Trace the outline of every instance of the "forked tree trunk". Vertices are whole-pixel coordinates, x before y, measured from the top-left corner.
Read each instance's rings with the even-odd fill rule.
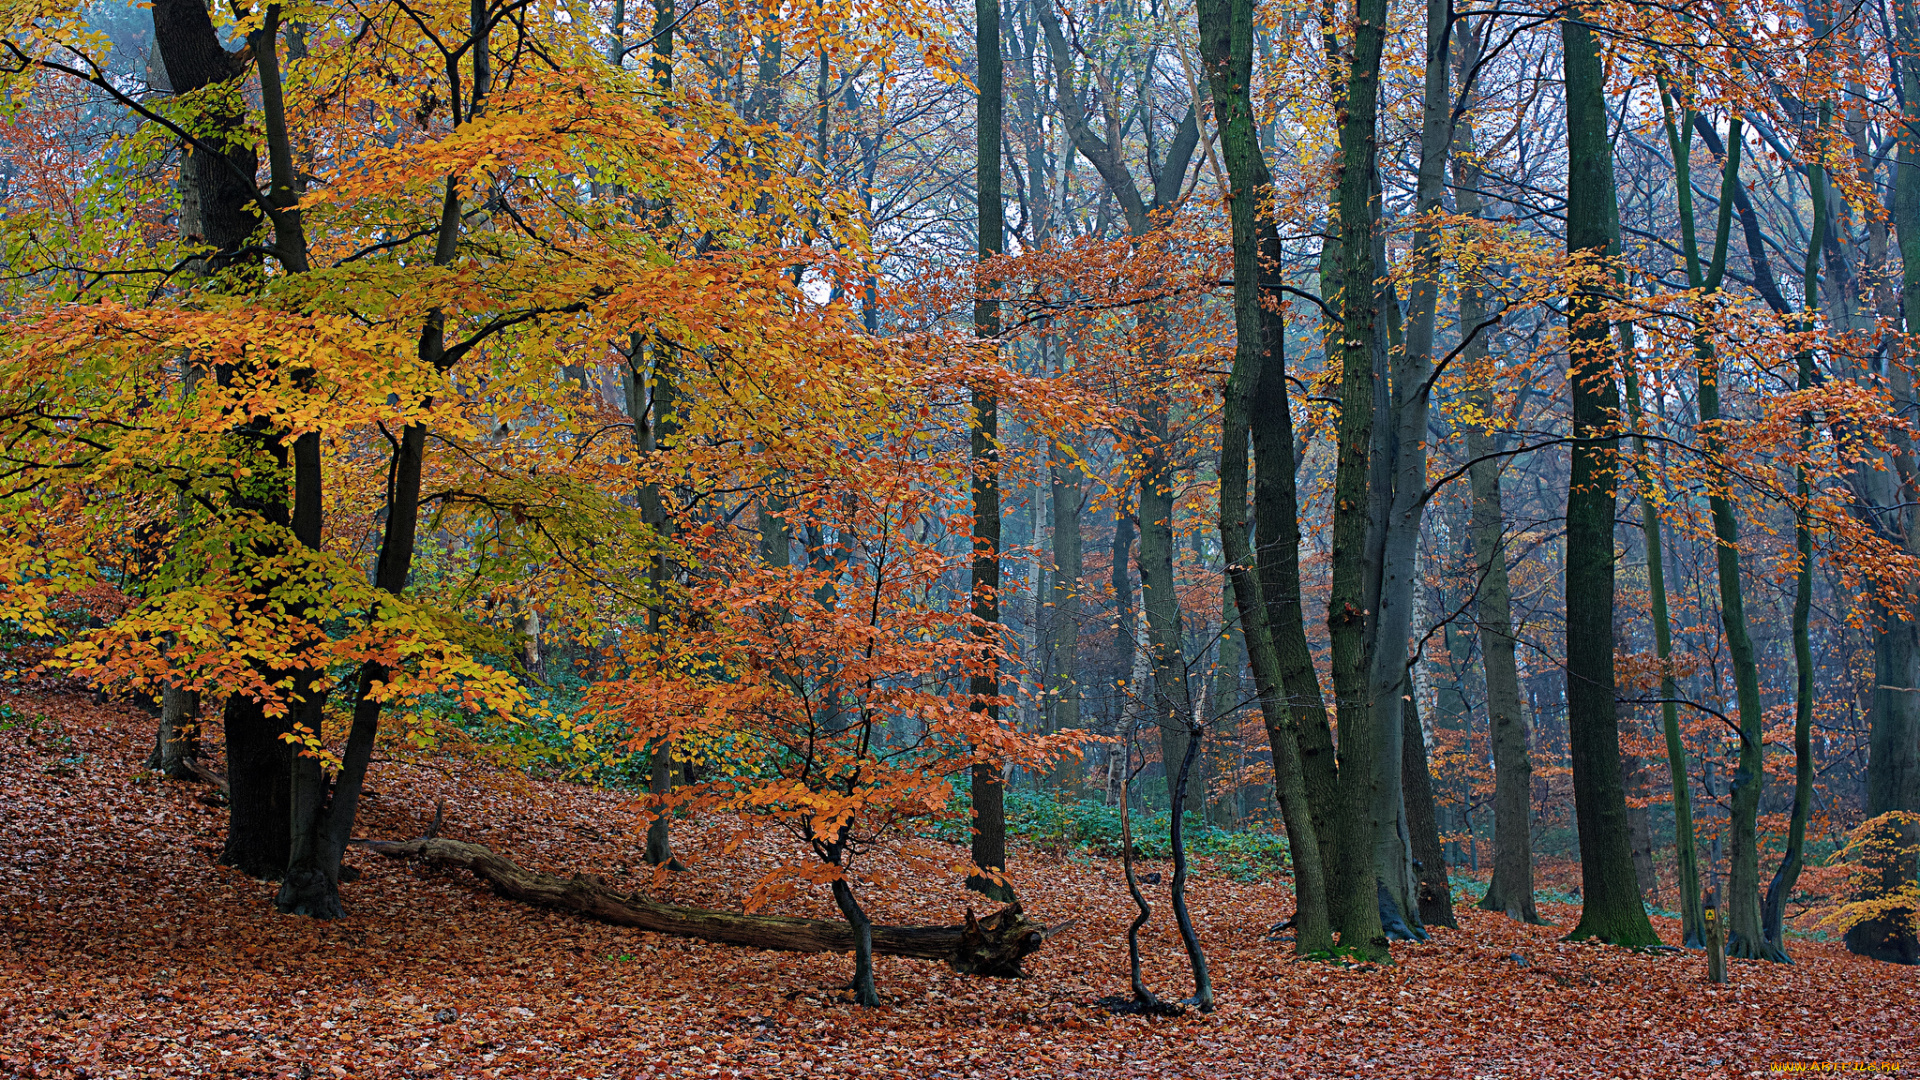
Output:
[[[1370,651],[1370,693],[1378,743],[1374,766],[1373,867],[1382,888],[1382,920],[1392,934],[1403,924],[1406,937],[1424,940],[1420,876],[1414,871],[1404,794],[1410,781],[1401,772],[1411,736],[1424,770],[1424,747],[1417,732],[1409,736],[1401,730],[1404,711],[1394,703],[1411,697],[1408,651],[1418,575],[1417,551],[1426,504],[1426,445],[1440,279],[1439,225],[1453,120],[1448,58],[1454,12],[1449,0],[1428,0],[1422,124],[1411,252],[1412,264],[1405,341],[1391,363],[1390,410],[1378,429],[1385,439],[1390,487],[1379,571],[1381,577]]]
[[[1258,211],[1258,200],[1269,185],[1254,130],[1251,94],[1253,0],[1201,0],[1197,9],[1201,41],[1232,190],[1231,211],[1234,263],[1235,354],[1222,413],[1219,525],[1243,637],[1269,739],[1275,776],[1275,797],[1282,810],[1295,872],[1295,952],[1302,955],[1331,950],[1332,941],[1317,809],[1311,805],[1302,759],[1303,738],[1295,724],[1305,703],[1290,697],[1277,637],[1297,630],[1304,645],[1298,597],[1297,527],[1290,514],[1269,526],[1262,508],[1262,535],[1274,535],[1280,555],[1293,554],[1290,602],[1278,602],[1262,594],[1267,565],[1263,554],[1258,567],[1247,537],[1247,460],[1257,386],[1269,386],[1260,417],[1273,451],[1277,433],[1290,431],[1284,380],[1284,326],[1279,305],[1263,306],[1264,276],[1261,254],[1278,235]],[[1274,475],[1271,493],[1293,499],[1291,443],[1281,446],[1286,479]],[[1261,482],[1269,481],[1269,459],[1260,456]],[[1308,655],[1305,674],[1319,690]],[[1291,629],[1275,625],[1276,615],[1291,620]]]
[[[1732,840],[1731,868],[1725,930],[1729,956],[1785,961],[1785,953],[1766,940],[1762,925],[1759,886],[1758,809],[1764,783],[1764,718],[1759,693],[1757,663],[1745,613],[1737,517],[1731,493],[1724,483],[1709,489],[1708,499],[1715,542],[1716,568],[1721,620],[1733,672],[1740,725],[1739,763],[1729,803]],[[1703,271],[1693,218],[1690,164],[1692,114],[1676,123],[1672,102],[1662,86],[1668,137],[1674,156],[1683,250],[1690,285],[1710,299],[1719,292],[1726,265],[1734,202],[1744,141],[1741,118],[1736,113],[1730,122],[1710,264]],[[1699,425],[1705,455],[1722,478],[1730,475],[1727,446],[1719,404],[1719,368],[1714,346],[1704,331],[1694,335]]]

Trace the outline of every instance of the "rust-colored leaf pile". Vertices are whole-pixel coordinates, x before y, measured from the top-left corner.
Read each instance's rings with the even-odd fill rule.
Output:
[[[623,930],[497,899],[472,878],[355,854],[361,877],[344,890],[350,917],[332,924],[273,914],[270,887],[215,865],[225,816],[208,787],[157,780],[142,771],[152,723],[136,711],[67,693],[0,693],[14,715],[44,717],[0,733],[0,1076],[466,1077],[833,1076],[1601,1076],[1758,1075],[1787,1062],[1869,1062],[1920,1069],[1920,986],[1911,970],[1860,961],[1833,944],[1794,942],[1795,966],[1735,962],[1731,986],[1709,987],[1699,954],[1642,954],[1557,940],[1565,929],[1519,926],[1461,903],[1465,929],[1436,931],[1431,944],[1395,946],[1395,967],[1354,970],[1295,960],[1266,931],[1292,909],[1284,884],[1247,884],[1201,874],[1191,898],[1221,999],[1217,1013],[1162,1019],[1110,1014],[1100,999],[1126,992],[1124,926],[1131,913],[1113,863],[1016,849],[1013,873],[1029,911],[1045,922],[1077,921],[1028,961],[1028,980],[960,978],[934,962],[882,959],[878,1010],[846,1004],[847,957],[766,953]],[[638,818],[620,795],[526,778],[460,759],[377,766],[362,834],[392,839],[418,835],[445,799],[443,834],[486,844],[536,869],[601,871],[618,881],[638,863]],[[722,858],[689,829],[681,845],[696,867],[656,888],[644,874],[625,883],[682,902],[737,906],[753,882],[750,848]],[[894,922],[959,921],[969,898],[954,882],[920,882],[868,896],[876,919]],[[1165,910],[1149,931],[1150,983],[1170,997],[1190,991]],[[825,896],[796,898],[780,911],[831,917]],[[1546,917],[1569,926],[1575,910],[1547,904]]]

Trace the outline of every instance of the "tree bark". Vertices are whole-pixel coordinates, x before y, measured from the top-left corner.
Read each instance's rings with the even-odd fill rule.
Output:
[[[1913,689],[1920,684],[1920,637],[1915,636],[1919,614],[1911,588],[1898,609],[1876,609],[1875,690],[1870,714],[1867,813],[1871,818],[1893,811],[1920,811],[1920,694]],[[1896,57],[1904,119],[1896,155],[1893,216],[1902,260],[1900,305],[1909,341],[1920,326],[1920,62],[1915,59],[1920,40],[1920,15],[1913,0],[1895,0]],[[1883,960],[1910,964],[1920,961],[1920,937],[1898,918],[1881,918],[1853,927],[1846,936],[1849,951]],[[1897,840],[1903,851],[1888,865],[1911,882],[1919,862],[1920,834],[1909,828]],[[1903,364],[1888,365],[1904,392],[1902,406],[1912,409],[1912,377],[1903,369],[1913,362],[1910,348]],[[1901,539],[1907,551],[1920,550],[1920,513],[1905,511],[1906,533]],[[1913,502],[1917,478],[1905,469],[1898,498],[1881,502]]]
[[[1496,455],[1505,448],[1505,439],[1474,423],[1465,432],[1472,504],[1468,530],[1480,579],[1475,597],[1476,621],[1483,659],[1490,739],[1495,774],[1493,874],[1479,907],[1525,923],[1542,923],[1535,907],[1531,847],[1532,778],[1523,700],[1517,672],[1516,639],[1513,631],[1500,460]],[[1478,162],[1469,110],[1456,129],[1453,167],[1458,211],[1463,215],[1482,218],[1485,209],[1480,193],[1484,179]],[[1474,279],[1459,284],[1458,302],[1462,332],[1481,325],[1487,318],[1483,284]],[[1483,379],[1475,379],[1463,396],[1476,415],[1491,417],[1494,406],[1490,369]],[[1488,352],[1485,336],[1477,336],[1465,343],[1458,362],[1470,373],[1484,367]],[[1479,62],[1481,40],[1464,27],[1457,65],[1469,68]]]
[[[980,645],[970,691],[984,724],[999,725],[998,651],[1001,525],[997,399],[989,383],[973,387],[970,449],[973,519],[970,594],[975,636]],[[975,0],[976,86],[977,252],[982,265],[1002,253],[1004,228],[1001,159],[1004,85],[998,0]],[[999,762],[983,761],[971,767],[972,859],[983,873],[968,875],[967,886],[1001,903],[1016,900],[1010,884],[994,876],[1006,868],[1004,793]],[[992,295],[997,286],[983,268],[974,305],[975,336],[995,349],[1000,332],[1000,307]]]
[[[1426,745],[1417,702],[1413,693],[1403,696],[1402,742],[1403,748],[1402,776],[1408,828],[1417,881],[1416,901],[1422,925],[1459,928],[1452,906],[1450,882],[1438,830],[1437,817]]]
[[[1351,60],[1339,134],[1337,201],[1341,252],[1340,406],[1332,530],[1332,567],[1328,614],[1339,735],[1338,760],[1340,808],[1330,846],[1340,861],[1330,912],[1342,946],[1371,961],[1390,959],[1380,908],[1374,838],[1397,826],[1397,815],[1381,820],[1381,807],[1397,800],[1397,784],[1390,799],[1380,789],[1381,732],[1370,679],[1379,578],[1378,543],[1385,525],[1376,473],[1386,463],[1374,460],[1376,396],[1384,392],[1379,253],[1375,227],[1380,207],[1375,191],[1380,66],[1386,34],[1386,0],[1356,0]]]
[[[1810,624],[1813,589],[1813,540],[1810,513],[1811,485],[1804,461],[1795,467],[1795,545],[1799,563],[1792,617],[1792,634],[1796,673],[1794,738],[1795,758],[1795,783],[1788,838],[1781,862],[1769,884],[1763,901],[1762,930],[1768,941],[1784,953],[1784,908],[1803,868],[1805,838],[1813,794],[1814,766],[1811,745],[1811,728],[1815,689]],[[1820,252],[1825,242],[1825,170],[1817,157],[1806,163],[1813,220],[1803,274],[1802,330],[1814,331],[1819,303]],[[1814,354],[1809,347],[1797,355],[1797,390],[1806,391],[1816,385]],[[1815,418],[1809,410],[1800,416],[1802,452],[1812,448]],[[1824,130],[1830,120],[1831,106],[1821,103],[1819,129]]]
[[[1298,720],[1307,705],[1292,694],[1276,637],[1298,633],[1300,646],[1305,644],[1298,593],[1297,525],[1291,512],[1294,492],[1290,420],[1284,382],[1284,326],[1281,304],[1262,304],[1268,267],[1261,262],[1269,237],[1278,242],[1271,218],[1259,212],[1269,184],[1254,128],[1251,89],[1253,0],[1201,0],[1197,8],[1203,55],[1231,186],[1230,204],[1234,259],[1235,352],[1222,415],[1219,522],[1225,557],[1272,756],[1276,801],[1281,807],[1294,866],[1296,955],[1328,951],[1333,947],[1317,811],[1310,803]],[[1267,455],[1259,458],[1261,483],[1271,481],[1267,510],[1285,503],[1286,515],[1262,520],[1262,536],[1273,536],[1277,560],[1292,555],[1291,574],[1267,575],[1265,551],[1258,567],[1249,544],[1246,517],[1249,426],[1267,430]],[[1290,603],[1262,596],[1266,580],[1291,584]],[[1318,698],[1318,682],[1307,653],[1304,675]],[[1269,477],[1270,467],[1284,467],[1285,477]],[[1267,387],[1255,410],[1257,387]],[[1268,460],[1284,453],[1284,466]],[[1320,708],[1318,723],[1325,729],[1325,711]]]
[[[1597,297],[1577,292],[1570,309],[1569,376],[1574,440],[1568,498],[1565,578],[1567,693],[1576,817],[1582,860],[1583,912],[1570,939],[1595,938],[1622,946],[1649,946],[1658,943],[1639,895],[1628,840],[1617,721],[1613,619],[1614,597],[1614,545],[1618,399],[1609,331]],[[1604,256],[1609,246],[1608,210],[1613,177],[1600,53],[1589,28],[1572,14],[1561,19],[1568,112],[1568,249],[1573,255]]]
[[[566,878],[524,869],[483,846],[445,839],[368,842],[366,850],[391,858],[421,860],[438,866],[468,868],[508,899],[578,913],[593,920],[672,935],[778,951],[848,953],[856,949],[855,932],[848,922],[745,914],[659,903],[634,894],[620,895],[598,875],[578,874]],[[955,926],[870,926],[875,954],[943,961],[962,974],[1020,978],[1022,961],[1062,927],[1047,928],[1026,918],[1017,904],[980,920],[969,911],[966,924]]]
[[[1418,878],[1414,871],[1403,800],[1406,783],[1401,773],[1406,741],[1401,730],[1403,711],[1393,703],[1410,695],[1408,654],[1418,569],[1416,557],[1426,503],[1426,447],[1440,274],[1439,226],[1453,123],[1448,58],[1453,19],[1450,0],[1428,0],[1422,125],[1410,259],[1416,265],[1411,277],[1405,340],[1391,365],[1390,412],[1380,430],[1385,436],[1390,490],[1379,571],[1381,575],[1370,653],[1370,694],[1378,741],[1373,809],[1373,869],[1390,907],[1381,916],[1390,933],[1404,922],[1406,936],[1416,940],[1426,937],[1421,926]]]

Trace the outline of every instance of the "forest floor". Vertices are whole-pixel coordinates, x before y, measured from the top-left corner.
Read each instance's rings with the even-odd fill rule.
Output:
[[[332,924],[274,914],[271,886],[216,865],[225,817],[202,785],[157,780],[143,770],[153,722],[139,711],[51,688],[0,693],[11,709],[0,747],[0,1076],[59,1077],[1244,1077],[1655,1077],[1784,1073],[1789,1063],[1871,1063],[1879,1071],[1920,1071],[1920,981],[1915,971],[1854,959],[1835,944],[1793,942],[1794,966],[1733,962],[1730,986],[1709,987],[1700,954],[1646,954],[1558,940],[1578,915],[1572,906],[1542,905],[1553,926],[1526,927],[1461,904],[1462,930],[1436,929],[1431,944],[1395,945],[1392,967],[1352,970],[1295,959],[1264,936],[1292,907],[1284,882],[1248,883],[1199,874],[1190,901],[1220,998],[1217,1012],[1169,1019],[1110,1014],[1100,999],[1127,993],[1124,931],[1132,911],[1114,861],[1017,847],[1010,859],[1029,914],[1048,924],[1075,921],[1029,960],[1026,980],[960,978],[934,962],[880,958],[881,1009],[845,1004],[849,957],[765,953],[606,926],[497,899],[473,877],[352,853],[362,878],[342,888],[350,916]],[[404,839],[423,833],[439,799],[448,807],[442,835],[485,844],[531,868],[621,874],[636,863],[643,824],[628,798],[443,755],[414,764],[376,764],[360,835]],[[664,890],[678,901],[736,907],[752,873],[702,850],[703,836],[682,829],[681,848],[697,862]],[[923,881],[865,897],[881,922],[958,923],[970,897],[955,884]],[[1167,998],[1192,992],[1169,912],[1161,903],[1145,936],[1149,984]],[[830,917],[826,900],[782,910]]]

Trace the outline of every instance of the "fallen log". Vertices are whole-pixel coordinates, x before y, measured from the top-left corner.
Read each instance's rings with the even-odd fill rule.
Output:
[[[364,849],[387,857],[469,869],[492,886],[499,895],[520,902],[574,912],[599,921],[666,934],[777,951],[849,953],[856,947],[850,926],[841,921],[747,914],[667,904],[615,891],[600,875],[576,874],[568,878],[523,869],[484,846],[445,839],[424,838],[406,841],[369,841]],[[1010,978],[1022,977],[1021,961],[1063,927],[1049,928],[1026,918],[1017,902],[982,919],[969,909],[963,926],[872,926],[872,943],[875,954],[939,960],[961,974]]]

